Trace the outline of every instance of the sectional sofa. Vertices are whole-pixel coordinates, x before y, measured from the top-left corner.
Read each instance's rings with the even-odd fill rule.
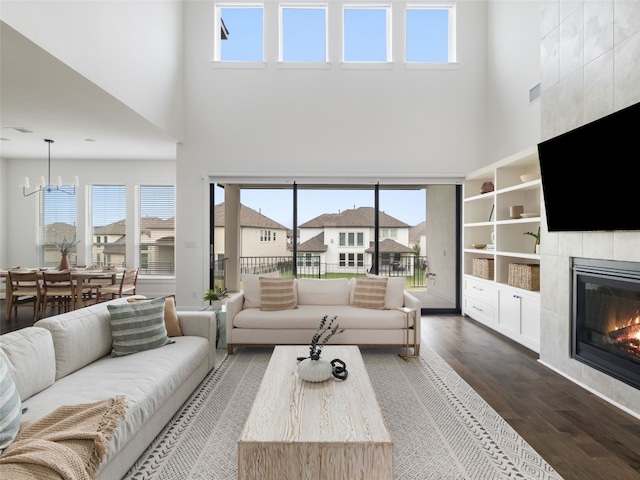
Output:
[[[165,338],[162,346],[133,353],[118,351],[118,356],[112,356],[113,342],[110,305],[122,305],[129,302],[126,297],[43,319],[28,327],[0,336],[1,358],[8,365],[24,410],[22,421],[37,419],[64,405],[89,403],[124,394],[126,402],[126,414],[120,422],[108,446],[106,457],[99,465],[96,478],[100,480],[118,479],[123,476],[215,365],[216,321],[214,312],[176,312],[178,329]]]
[[[420,340],[420,304],[417,298],[405,290],[405,277],[362,277],[330,279],[277,279],[269,275],[243,275],[242,280],[242,290],[231,295],[226,304],[226,337],[228,353],[232,355],[235,347],[286,344],[308,344],[318,328],[323,316],[336,317],[336,321],[344,332],[331,338],[329,344],[345,344],[363,346],[387,347],[405,346],[408,338],[411,347],[415,343],[415,353],[419,354]],[[401,309],[407,307],[409,312]]]

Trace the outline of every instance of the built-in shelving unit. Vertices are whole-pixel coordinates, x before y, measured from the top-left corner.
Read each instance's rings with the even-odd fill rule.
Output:
[[[540,258],[535,249],[536,239],[524,232],[538,232],[540,226],[541,196],[541,184],[537,150],[535,146],[467,175],[464,184],[463,222],[463,313],[500,332],[539,353],[539,291],[531,291],[509,285],[509,263],[540,265]],[[487,279],[474,275],[474,259],[486,259],[493,270]],[[524,215],[511,216],[512,206],[522,206]],[[481,193],[482,187],[489,182],[494,185],[494,190],[486,193]],[[493,245],[493,249],[473,248],[474,244]],[[520,176],[531,173],[535,178],[524,182]]]

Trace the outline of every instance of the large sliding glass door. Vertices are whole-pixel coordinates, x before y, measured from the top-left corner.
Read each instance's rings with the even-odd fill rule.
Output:
[[[410,186],[351,185],[347,186],[324,185],[299,186],[294,184],[286,186],[261,185],[240,186],[239,227],[239,274],[276,270],[285,276],[326,278],[347,277],[373,274],[405,278],[407,290],[420,299],[423,313],[459,313],[459,228],[460,190],[456,185]],[[220,271],[220,264],[226,256],[224,228],[225,187],[211,187],[211,253],[212,271]]]

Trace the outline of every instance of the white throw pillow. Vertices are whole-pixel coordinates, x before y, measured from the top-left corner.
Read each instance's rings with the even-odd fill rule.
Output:
[[[279,271],[262,274],[245,274],[241,276],[242,284],[241,288],[244,296],[244,303],[243,308],[261,308],[261,298],[260,277],[276,278],[279,277]]]
[[[349,282],[346,278],[330,279],[318,279],[302,278],[298,280],[298,305],[349,305],[350,301]]]

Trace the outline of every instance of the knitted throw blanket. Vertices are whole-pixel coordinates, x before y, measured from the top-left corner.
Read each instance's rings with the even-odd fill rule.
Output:
[[[0,457],[0,479],[23,480],[29,479],[48,480],[90,480],[94,478],[99,465],[106,455],[108,445],[127,407],[124,395],[111,398],[93,403],[63,406],[43,417],[22,423],[18,434],[12,444],[6,448]]]

